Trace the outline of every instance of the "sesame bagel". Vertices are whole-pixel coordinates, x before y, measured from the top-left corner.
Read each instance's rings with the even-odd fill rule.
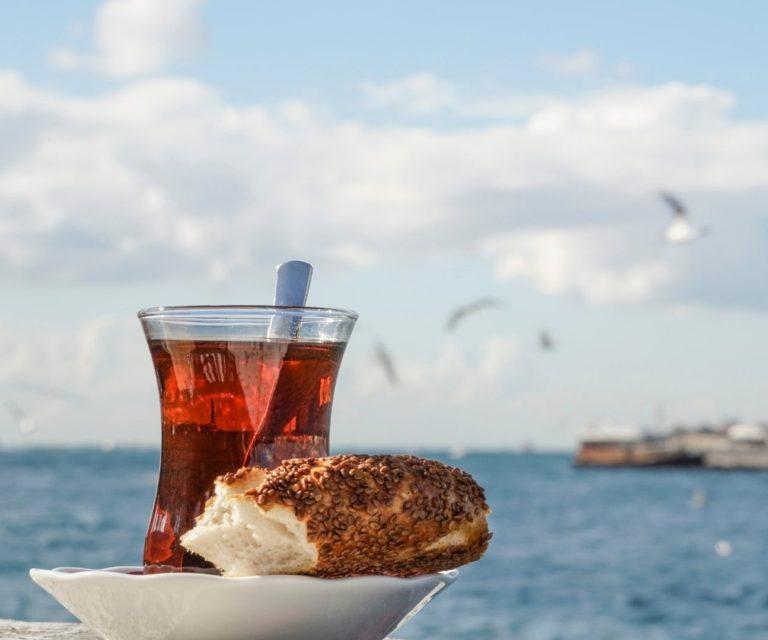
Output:
[[[491,538],[486,520],[489,510],[482,488],[465,472],[438,462],[411,456],[389,456],[343,455],[331,457],[287,460],[271,471],[248,467],[216,479],[215,496],[209,500],[195,527],[181,537],[182,546],[211,562],[226,576],[264,575],[274,573],[337,577],[371,574],[409,576],[445,570],[479,559]]]

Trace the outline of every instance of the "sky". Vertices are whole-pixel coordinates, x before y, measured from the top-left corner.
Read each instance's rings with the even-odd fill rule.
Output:
[[[295,257],[316,266],[309,303],[354,309],[362,315],[344,360],[335,398],[332,437],[336,447],[393,447],[572,448],[582,430],[595,423],[646,425],[768,419],[768,259],[768,93],[764,66],[768,45],[759,28],[768,18],[764,2],[630,3],[289,2],[173,0],[39,1],[5,0],[0,6],[0,333],[0,444],[159,444],[159,415],[153,371],[135,312],[160,304],[270,303],[276,263]],[[681,247],[662,241],[671,214],[657,195],[669,189],[685,202],[696,225],[710,229],[703,238]],[[452,308],[482,296],[498,296],[505,304],[465,319],[452,334],[443,329]],[[392,388],[372,355],[378,341],[390,350],[402,383]],[[552,334],[556,349],[543,353],[536,339],[543,328]]]

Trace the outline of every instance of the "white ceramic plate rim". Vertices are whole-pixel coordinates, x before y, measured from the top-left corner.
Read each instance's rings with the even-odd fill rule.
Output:
[[[184,580],[236,582],[244,583],[260,581],[287,581],[325,583],[336,585],[365,582],[388,583],[394,585],[409,582],[432,581],[440,577],[449,584],[456,580],[459,574],[458,568],[442,572],[409,577],[397,577],[377,575],[370,575],[331,579],[312,576],[282,574],[240,577],[229,577],[200,573],[176,573],[136,574],[144,568],[137,566],[116,566],[98,569],[75,567],[59,567],[51,569],[43,569],[33,568],[29,570],[30,577],[48,575],[55,576],[56,580],[75,581],[97,577],[121,580],[160,581],[173,581]]]

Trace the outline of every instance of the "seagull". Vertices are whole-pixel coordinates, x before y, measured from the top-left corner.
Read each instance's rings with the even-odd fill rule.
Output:
[[[543,329],[539,333],[539,346],[542,351],[550,351],[554,350],[555,345],[553,340],[551,336],[547,330]]]
[[[725,540],[719,540],[715,545],[715,550],[717,554],[722,557],[728,557],[732,555],[733,551],[732,545],[729,541]]]
[[[7,412],[16,423],[20,433],[27,435],[35,431],[36,427],[35,419],[27,414],[19,405],[9,399],[2,402]]]
[[[503,306],[503,301],[498,298],[492,297],[483,297],[464,305],[455,308],[449,316],[445,326],[446,331],[450,332],[456,329],[457,325],[466,317],[489,308],[497,308]]]
[[[704,236],[709,232],[706,227],[698,226],[691,223],[687,209],[677,197],[668,192],[660,192],[660,197],[672,210],[673,218],[671,222],[664,231],[664,239],[671,244],[687,244]]]
[[[399,383],[399,379],[391,356],[388,350],[383,343],[377,342],[374,346],[374,357],[382,369],[388,381],[393,387],[397,387]]]

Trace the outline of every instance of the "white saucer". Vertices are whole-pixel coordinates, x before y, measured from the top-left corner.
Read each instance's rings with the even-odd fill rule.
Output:
[[[140,567],[116,567],[99,570],[63,567],[51,570],[31,569],[30,577],[102,638],[109,640],[381,640],[413,616],[441,591],[456,580],[458,570],[404,579],[381,576],[367,576],[342,579],[327,579],[284,575],[232,578],[201,574],[174,573],[142,575]]]

